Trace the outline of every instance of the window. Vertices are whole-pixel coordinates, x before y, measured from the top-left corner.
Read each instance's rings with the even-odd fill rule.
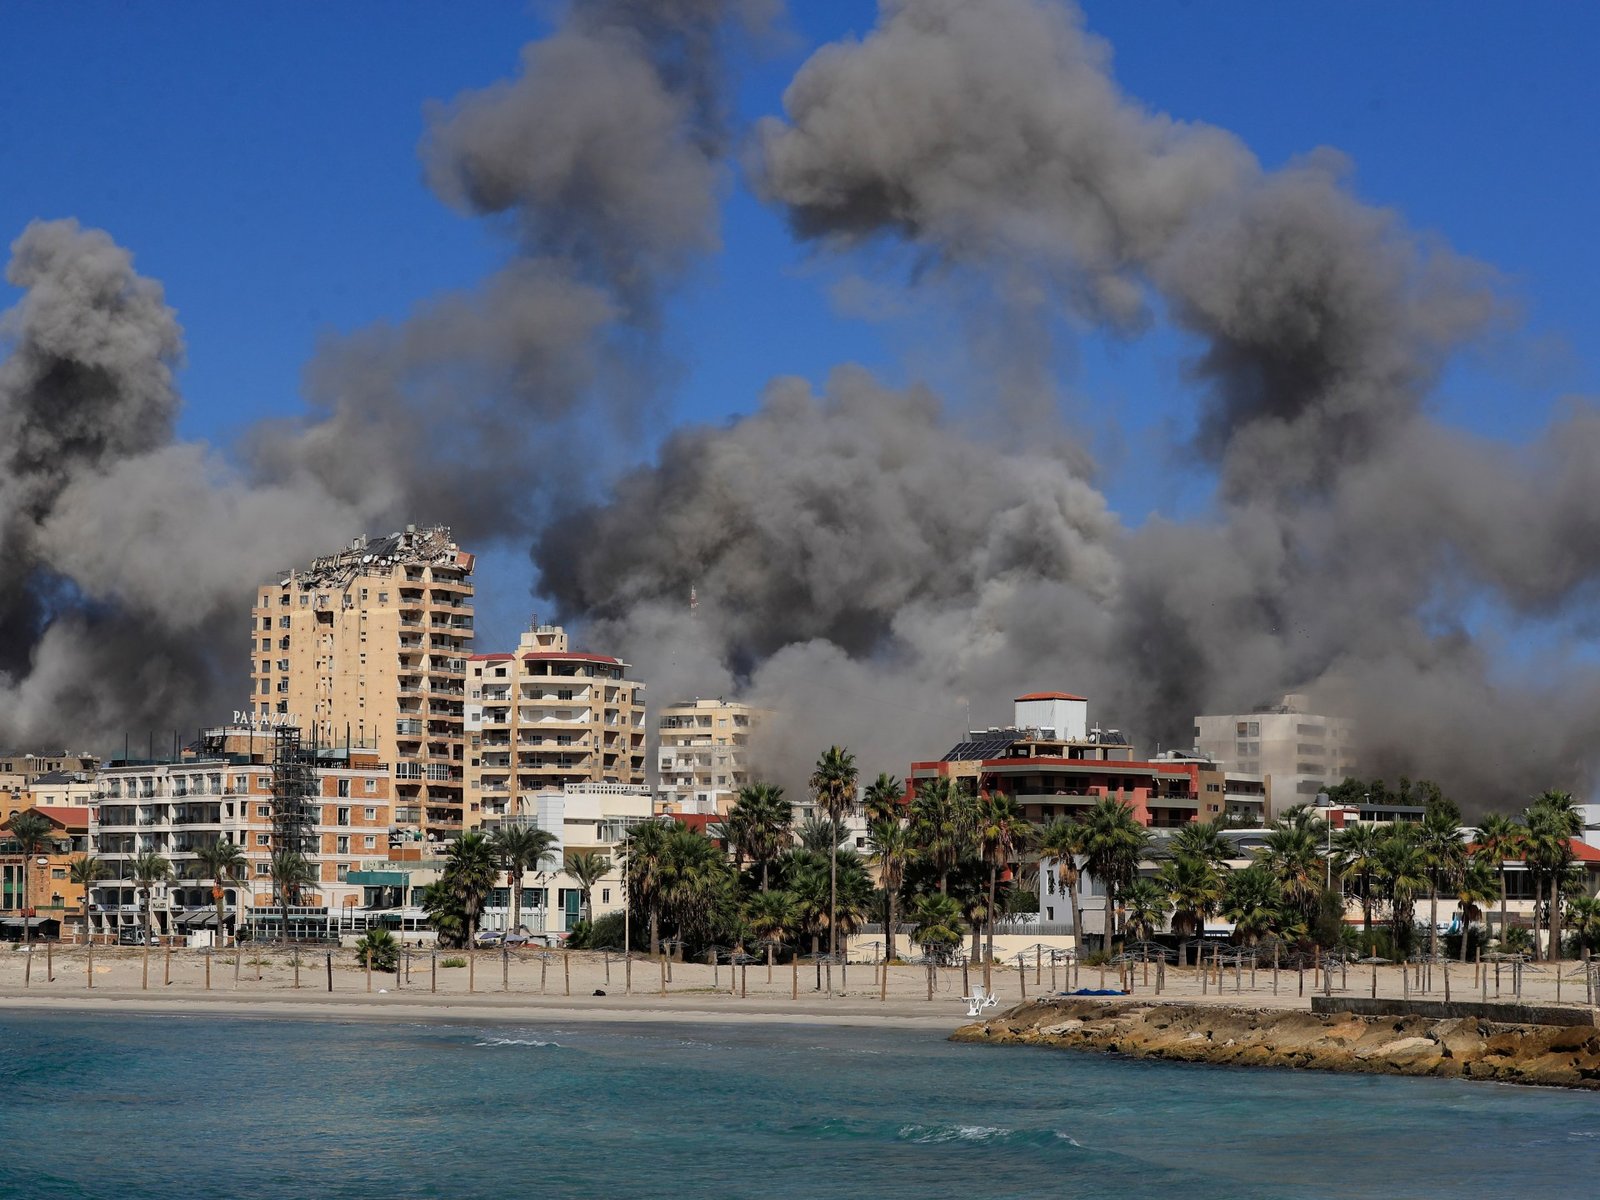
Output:
[[[351,793],[350,780],[346,778],[337,779],[337,795],[340,797],[349,797]],[[344,814],[340,822],[342,824],[348,823],[348,808],[339,810]]]
[[[270,876],[270,864],[266,863],[256,863],[254,873],[258,877],[266,877]]]
[[[270,846],[270,835],[265,833],[256,833],[256,845],[259,847],[266,847]]]
[[[375,794],[378,789],[378,782],[376,778],[368,778],[364,780],[364,789],[367,794]],[[368,810],[370,819],[373,810]]]
[[[350,865],[346,863],[341,863],[337,865],[336,874],[338,882],[346,882],[350,868]]]
[[[260,647],[263,652],[270,652],[271,648],[271,638],[262,638]]]
[[[336,852],[340,854],[348,854],[350,851],[350,838],[346,835],[337,836],[336,843]]]
[[[268,694],[270,691],[271,684],[270,680],[266,678],[262,678],[259,682],[259,691],[263,694]]]
[[[602,888],[602,903],[610,903],[611,899],[611,888]]]
[[[368,807],[364,809],[364,819],[369,822],[377,820],[377,809],[374,807]]]
[[[310,602],[310,598],[309,594],[302,594],[300,598],[301,607],[307,607]]]
[[[366,835],[363,840],[364,848],[370,850],[375,848],[376,843],[376,839],[374,835]]]
[[[336,817],[335,824],[341,826],[348,826],[351,822],[351,809],[348,807],[339,807],[336,811]]]
[[[263,616],[261,619],[261,628],[265,630],[270,630],[272,627],[272,620],[270,616]]]
[[[362,588],[360,591],[360,599],[364,604],[368,598],[368,589]]]
[[[286,591],[280,594],[279,600],[280,606],[286,607],[289,606],[290,600],[289,593]]]

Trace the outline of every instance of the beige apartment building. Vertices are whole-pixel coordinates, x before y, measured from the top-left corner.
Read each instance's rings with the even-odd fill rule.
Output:
[[[1275,811],[1298,804],[1315,804],[1317,794],[1359,772],[1355,752],[1355,723],[1348,718],[1313,713],[1305,695],[1286,694],[1281,703],[1244,713],[1196,716],[1194,729],[1195,749],[1228,771],[1264,779]]]
[[[698,698],[671,704],[661,710],[657,720],[657,794],[659,811],[680,814],[725,814],[737,800],[738,792],[752,781],[750,738],[767,713],[743,703]]]
[[[463,828],[465,776],[463,701],[473,634],[473,555],[460,549],[446,527],[408,528],[404,532],[373,539],[357,538],[346,548],[259,589],[252,615],[252,699],[240,718],[263,728],[285,723],[301,728],[308,743],[369,749],[393,769],[396,824],[451,837]]]
[[[559,793],[570,784],[643,785],[646,781],[645,684],[627,677],[628,665],[615,657],[572,651],[564,628],[538,624],[522,634],[516,652],[473,655],[468,664],[468,692],[465,713],[467,743],[467,825],[480,825],[490,819],[535,815],[537,795]]]

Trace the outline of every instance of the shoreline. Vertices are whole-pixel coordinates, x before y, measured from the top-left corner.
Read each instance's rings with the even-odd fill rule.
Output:
[[[962,1025],[950,1039],[967,1044],[1025,1045],[1116,1054],[1184,1063],[1446,1078],[1600,1091],[1600,1028],[1590,1024],[1564,1026],[1498,1022],[1472,1016],[1438,1017],[1414,1013],[1363,1015],[1347,1010],[1323,1012],[1140,1001],[1055,998],[1019,1004],[991,1018]]]

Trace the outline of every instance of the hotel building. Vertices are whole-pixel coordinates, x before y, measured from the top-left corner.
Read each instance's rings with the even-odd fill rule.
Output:
[[[462,705],[473,636],[473,555],[462,551],[444,527],[420,529],[410,525],[403,533],[353,541],[349,547],[258,589],[251,628],[252,699],[242,716],[263,727],[287,723],[303,729],[306,744],[367,749],[393,769],[396,823],[453,838],[464,826],[466,772]]]
[[[738,792],[752,781],[750,739],[766,713],[749,705],[722,700],[697,698],[664,706],[657,719],[657,785],[658,811],[675,814],[726,814],[738,798]]]
[[[1315,804],[1318,793],[1358,773],[1354,741],[1356,724],[1350,719],[1311,713],[1305,695],[1286,695],[1280,704],[1245,713],[1196,716],[1194,731],[1196,751],[1230,771],[1260,776],[1269,782],[1276,805]]]

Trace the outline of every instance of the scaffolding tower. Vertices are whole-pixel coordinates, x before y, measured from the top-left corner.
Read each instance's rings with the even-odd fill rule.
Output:
[[[316,850],[315,828],[318,814],[316,800],[318,784],[314,751],[303,749],[301,730],[290,725],[276,728],[272,772],[272,848],[274,855],[289,854],[310,858]],[[282,897],[283,902],[294,902],[298,897]]]

